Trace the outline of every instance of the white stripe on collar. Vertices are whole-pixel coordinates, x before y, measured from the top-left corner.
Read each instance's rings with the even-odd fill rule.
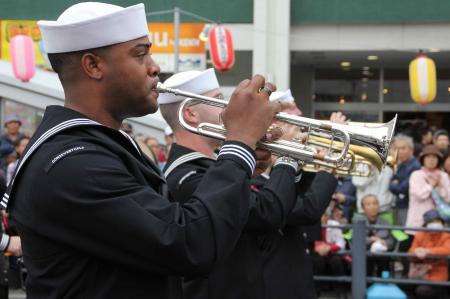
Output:
[[[211,158],[201,153],[197,152],[192,152],[179,157],[168,167],[164,173],[164,176],[167,178],[174,169],[179,166],[183,164],[200,158],[204,158],[211,159]]]
[[[138,145],[137,146],[136,141],[125,132],[121,130],[118,131],[123,134],[133,145],[139,154],[140,156],[141,154],[141,152]]]

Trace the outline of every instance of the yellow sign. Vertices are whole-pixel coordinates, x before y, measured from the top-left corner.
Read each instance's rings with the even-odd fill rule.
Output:
[[[206,54],[205,43],[199,40],[198,36],[203,31],[204,23],[180,23],[180,35],[179,46],[180,44],[179,70],[199,69],[200,70],[205,69],[206,65]],[[11,61],[10,44],[11,38],[19,34],[30,36],[34,42],[35,50],[35,60],[37,65],[48,66],[44,57],[40,31],[36,21],[26,20],[0,20],[0,59]],[[151,51],[155,60],[159,63],[163,72],[169,72],[173,71],[174,59],[174,23],[148,23],[149,30],[152,43]]]
[[[45,61],[39,47],[39,43],[41,40],[41,34],[36,21],[18,20],[2,20],[0,23],[0,59],[11,61],[10,42],[13,37],[17,35],[25,35],[31,37],[34,42],[35,54],[35,58],[36,64],[40,65],[44,65]]]

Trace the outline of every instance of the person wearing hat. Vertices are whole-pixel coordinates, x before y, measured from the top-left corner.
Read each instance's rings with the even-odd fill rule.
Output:
[[[423,224],[423,214],[435,206],[434,201],[431,194],[433,190],[437,190],[443,200],[450,203],[450,180],[448,175],[443,171],[440,168],[443,158],[442,154],[438,148],[434,145],[429,145],[424,147],[419,157],[422,167],[420,170],[414,171],[411,175],[409,185],[409,198],[410,200],[406,223],[406,227],[421,227]],[[415,235],[416,231],[405,231],[411,235]]]
[[[433,135],[433,144],[436,145],[443,155],[443,156],[447,156],[449,153],[449,148],[450,144],[449,135],[448,131],[444,129],[440,129],[440,130],[435,131]]]
[[[53,68],[57,72],[65,93],[65,106],[48,106],[42,121],[26,149],[9,186],[0,203],[4,207],[8,208],[21,237],[27,271],[27,298],[167,298],[182,285],[178,276],[207,274],[214,265],[231,251],[246,223],[249,207],[250,179],[255,167],[255,145],[266,132],[275,114],[282,109],[284,105],[269,103],[268,94],[276,88],[258,75],[239,84],[222,116],[228,131],[227,138],[217,159],[200,183],[196,193],[183,204],[172,203],[163,195],[166,189],[165,180],[155,165],[144,156],[135,141],[119,128],[123,120],[129,117],[139,117],[157,111],[159,67],[151,57],[145,8],[143,3],[127,7],[95,2],[82,2],[69,7],[54,21],[39,21],[43,42]]]
[[[450,255],[450,234],[446,232],[432,231],[419,231],[415,236],[414,240],[408,252],[416,257],[410,259],[413,264],[410,266],[409,278],[414,279],[423,279],[431,281],[449,281],[448,268],[448,262],[446,258]],[[440,298],[444,298],[446,293],[446,288],[437,286],[420,285],[415,288],[415,294],[417,299]],[[444,229],[444,222],[436,209],[427,210],[423,215],[423,226],[427,228],[436,229]],[[442,256],[444,259],[427,259],[427,255]]]
[[[0,136],[0,166],[2,171],[6,173],[6,168],[9,162],[7,157],[14,152],[16,145],[17,141],[23,137],[23,134],[19,131],[22,123],[19,118],[16,114],[11,114],[6,117],[4,125],[6,132]]]
[[[297,184],[297,198],[295,206],[291,211],[284,226],[280,230],[274,231],[265,237],[268,249],[265,254],[266,258],[264,263],[265,295],[266,299],[287,298],[299,298],[312,299],[317,298],[313,277],[313,262],[311,256],[315,246],[308,248],[309,240],[314,234],[311,230],[316,230],[321,236],[320,219],[328,206],[336,186],[337,181],[330,171],[323,169],[316,174],[302,171],[301,178]],[[270,97],[271,101],[281,101],[291,103],[295,105],[282,111],[297,116],[301,116],[302,112],[295,103],[290,89],[283,91],[273,92]],[[264,174],[252,180],[252,185],[261,190],[271,176],[270,168]],[[341,114],[333,113],[333,121],[345,121],[345,115],[343,120]],[[296,132],[298,128],[284,125],[283,130]],[[295,138],[302,139],[301,134],[294,133]],[[309,225],[314,225],[313,229]]]
[[[264,256],[262,239],[267,231],[274,231],[283,226],[295,200],[295,177],[298,167],[297,162],[287,158],[280,158],[276,163],[270,180],[260,192],[253,192],[248,196],[251,203],[249,217],[245,228],[230,255],[217,264],[208,276],[193,276],[184,278],[184,298],[193,299],[206,298],[228,298],[232,299],[247,298],[263,298],[265,287],[263,277],[263,264]],[[161,94],[159,101],[162,115],[173,130],[176,141],[172,146],[164,171],[168,184],[170,196],[173,201],[183,203],[187,199],[198,192],[200,182],[213,165],[216,159],[215,150],[221,146],[221,141],[192,133],[181,126],[178,121],[178,112],[180,103],[186,97],[170,94]],[[223,98],[214,69],[208,69],[204,71],[188,71],[177,73],[170,77],[164,82],[165,86],[215,98]],[[220,115],[222,108],[201,104],[197,102],[186,107],[182,113],[185,121],[192,127],[196,127],[201,123],[221,124]],[[265,152],[261,162],[266,162]]]
[[[6,117],[4,125],[6,132],[2,137],[2,141],[5,140],[7,141],[14,146],[18,143],[16,142],[21,139],[24,135],[20,132],[20,128],[22,124],[22,123],[19,117],[15,114],[11,114]]]

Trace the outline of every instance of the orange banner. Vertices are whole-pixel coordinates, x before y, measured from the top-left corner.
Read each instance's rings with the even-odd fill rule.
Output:
[[[180,47],[180,54],[205,54],[205,43],[199,40],[199,35],[204,27],[204,23],[181,23],[179,31],[180,39],[179,43]],[[150,33],[150,38],[152,42],[152,46],[151,53],[174,53],[174,23],[149,23],[148,26]]]
[[[41,40],[41,34],[36,21],[28,20],[0,20],[0,59],[11,61],[10,45],[10,41],[13,36],[20,34],[27,35],[33,39],[35,47],[35,55],[36,64],[42,66],[49,67],[44,51]],[[199,35],[203,29],[204,23],[181,23],[180,26],[179,54],[180,52],[179,62],[180,70],[198,69],[201,70],[206,68],[206,54],[205,43],[199,40]],[[148,23],[148,26],[152,43],[151,51],[154,55],[155,60],[159,63],[163,72],[168,72],[173,71],[174,59],[174,23]]]

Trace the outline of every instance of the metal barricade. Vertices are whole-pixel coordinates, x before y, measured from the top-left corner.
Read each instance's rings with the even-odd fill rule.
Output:
[[[409,285],[425,285],[450,287],[450,281],[436,281],[419,280],[409,279],[369,277],[366,276],[367,257],[372,256],[394,257],[405,258],[416,257],[412,254],[393,252],[373,253],[367,251],[366,243],[367,229],[384,230],[397,230],[443,232],[450,233],[450,228],[437,229],[425,228],[413,228],[401,226],[389,225],[367,225],[367,221],[366,217],[358,215],[353,218],[351,225],[322,225],[322,227],[330,228],[353,229],[352,243],[351,250],[343,250],[336,253],[342,255],[351,254],[352,258],[352,271],[351,276],[313,276],[316,281],[327,281],[334,282],[351,283],[352,295],[352,299],[364,299],[366,295],[367,283],[391,283]],[[450,256],[435,256],[431,255],[426,257],[428,259],[450,259]]]

